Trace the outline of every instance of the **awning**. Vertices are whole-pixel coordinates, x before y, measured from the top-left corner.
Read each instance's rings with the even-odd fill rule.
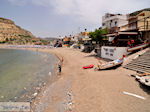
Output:
[[[118,35],[122,35],[120,34],[127,35],[137,35],[139,33],[137,32],[118,32]]]
[[[108,34],[105,36],[110,37],[114,37],[120,35],[138,35],[138,32],[117,32],[119,33]]]
[[[91,40],[91,38],[83,38],[83,40]]]
[[[105,36],[110,37],[117,36],[117,33],[112,33],[114,34],[108,34]]]

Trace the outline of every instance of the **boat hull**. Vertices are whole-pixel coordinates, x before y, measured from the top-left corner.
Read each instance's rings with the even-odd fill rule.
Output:
[[[147,43],[145,44],[140,45],[130,48],[127,49],[128,52],[132,52],[146,47],[150,44]]]
[[[123,60],[120,60],[118,59],[111,62],[106,63],[108,64],[104,64],[99,67],[100,70],[108,69],[121,65],[123,62]]]

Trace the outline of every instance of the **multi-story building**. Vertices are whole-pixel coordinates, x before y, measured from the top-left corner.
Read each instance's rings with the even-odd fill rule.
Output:
[[[137,25],[139,32],[141,32],[143,39],[148,40],[149,40],[150,43],[150,10],[148,11],[143,11],[137,15],[138,20]]]
[[[150,11],[143,11],[137,15],[137,21],[138,19],[137,26],[139,31],[150,31]]]
[[[120,31],[125,31],[132,32],[134,31],[139,32],[144,40],[150,39],[150,9],[142,9],[144,10],[137,11],[130,14],[128,14],[128,24],[120,27]]]
[[[132,46],[143,45],[143,44],[147,45],[147,41],[148,39],[150,43],[150,8],[146,9],[145,9],[134,12],[127,15],[115,14],[108,14],[110,13],[104,14],[106,15],[102,17],[102,28],[108,28],[109,32],[109,34],[107,34],[108,39],[109,37],[109,42],[108,46],[102,46],[101,49],[101,57],[111,59],[115,59],[120,58],[124,55],[127,55],[128,53],[126,49],[130,46],[130,43],[128,43],[132,40],[134,40],[134,44],[132,44]]]
[[[110,34],[111,33],[118,32],[120,27],[125,25],[128,24],[127,15],[118,14],[114,14],[106,13],[105,16],[102,17],[102,28],[108,28]]]
[[[120,31],[149,31],[150,29],[150,8],[149,10],[147,9],[142,9],[144,10],[137,11],[130,14],[129,13],[127,17],[128,23],[129,24],[120,27]]]

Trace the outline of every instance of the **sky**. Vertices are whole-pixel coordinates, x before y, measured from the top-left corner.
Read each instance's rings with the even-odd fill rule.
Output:
[[[35,36],[40,37],[52,37],[65,36],[72,35],[78,33],[87,29],[88,31],[92,31],[97,28],[101,27],[102,17],[105,13],[117,13],[126,14],[142,9],[146,8],[150,8],[150,0],[0,0],[0,17],[2,17],[13,20],[15,23],[23,28],[28,30],[32,32]]]

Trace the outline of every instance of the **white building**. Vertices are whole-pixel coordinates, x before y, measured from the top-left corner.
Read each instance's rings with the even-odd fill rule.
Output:
[[[114,27],[120,27],[124,25],[128,24],[127,15],[118,14],[114,14],[106,13],[105,16],[102,17],[102,28],[106,28],[110,29]]]
[[[102,18],[102,28],[108,28],[109,34],[108,33],[109,37],[109,41],[112,41],[116,35],[120,30],[120,27],[125,25],[128,24],[127,15],[118,14],[114,14],[106,13]],[[127,55],[128,54],[127,49],[127,47],[123,47],[109,46],[102,46],[100,51],[101,51],[100,53],[102,58],[105,58],[113,60],[118,59],[123,57],[123,55]]]

